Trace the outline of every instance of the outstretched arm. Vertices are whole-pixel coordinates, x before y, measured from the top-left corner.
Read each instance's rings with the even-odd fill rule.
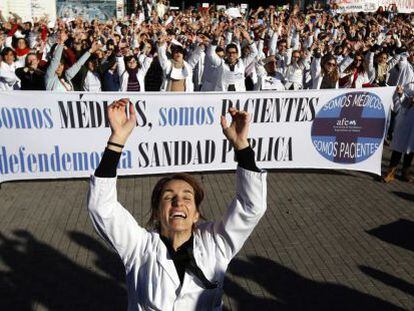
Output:
[[[266,209],[266,173],[259,170],[255,163],[253,150],[249,147],[248,138],[250,117],[248,113],[243,111],[239,111],[234,108],[230,108],[229,112],[232,118],[231,126],[227,126],[226,120],[222,116],[221,123],[224,134],[234,147],[239,166],[236,173],[236,196],[231,203],[221,221],[215,223],[212,230],[217,243],[219,252],[224,259],[230,261],[237,253],[241,248],[263,215]]]
[[[117,201],[116,180],[116,168],[121,154],[122,148],[135,126],[136,122],[135,110],[132,104],[130,104],[128,99],[122,99],[111,104],[108,108],[108,116],[111,129],[111,134],[101,162],[90,182],[90,189],[88,195],[88,211],[97,232],[120,256],[127,270],[131,267],[131,265],[136,258],[140,258],[145,251],[146,240],[148,236],[147,231],[138,225],[133,216]],[[127,117],[126,108],[129,104],[129,118]]]

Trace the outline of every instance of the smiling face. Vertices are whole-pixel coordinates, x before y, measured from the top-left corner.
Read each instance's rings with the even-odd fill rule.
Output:
[[[162,190],[158,210],[158,219],[160,223],[161,235],[168,237],[176,233],[187,233],[190,237],[194,224],[199,220],[200,215],[197,209],[195,201],[195,193],[193,188],[190,184],[183,180],[173,179],[165,184]]]

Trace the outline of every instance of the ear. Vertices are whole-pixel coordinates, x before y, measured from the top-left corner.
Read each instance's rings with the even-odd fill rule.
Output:
[[[196,210],[194,217],[194,223],[197,223],[200,217],[200,213],[197,211]]]

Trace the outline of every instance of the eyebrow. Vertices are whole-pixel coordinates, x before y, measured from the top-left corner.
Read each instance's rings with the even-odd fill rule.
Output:
[[[193,195],[194,195],[194,192],[188,189],[183,190],[184,193],[189,193]],[[171,189],[166,189],[161,193],[171,192],[175,192]]]

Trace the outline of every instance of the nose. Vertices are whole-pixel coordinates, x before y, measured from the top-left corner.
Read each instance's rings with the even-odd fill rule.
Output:
[[[178,196],[175,196],[172,200],[172,205],[173,207],[177,207],[181,205],[183,203],[183,199]]]

